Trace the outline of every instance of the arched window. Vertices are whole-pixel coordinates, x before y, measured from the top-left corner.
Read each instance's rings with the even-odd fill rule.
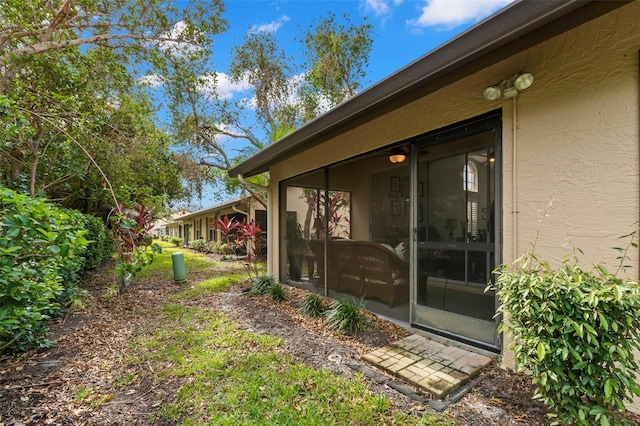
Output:
[[[468,162],[463,168],[463,190],[470,192],[478,192],[478,172],[477,167],[474,162]]]

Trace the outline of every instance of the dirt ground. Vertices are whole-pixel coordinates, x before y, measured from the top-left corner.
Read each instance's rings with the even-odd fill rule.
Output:
[[[93,274],[86,287],[93,297],[88,298],[83,309],[69,314],[52,325],[50,339],[55,343],[52,348],[33,351],[16,358],[7,356],[0,358],[0,426],[39,425],[148,425],[150,416],[164,403],[171,402],[182,384],[182,379],[173,378],[158,382],[139,378],[150,376],[140,373],[140,369],[154,371],[150,364],[140,366],[130,362],[129,342],[142,332],[153,329],[157,312],[168,296],[185,288],[167,280],[140,279],[128,292],[114,300],[105,298],[105,290],[113,281],[113,265],[106,265]],[[407,331],[371,315],[368,330],[357,337],[342,336],[328,330],[322,321],[304,317],[299,307],[304,297],[303,290],[287,289],[287,302],[280,303],[243,293],[243,286],[236,286],[228,292],[203,297],[185,303],[222,311],[247,330],[278,336],[287,341],[283,351],[291,354],[303,363],[347,376],[355,375],[354,367],[368,367],[360,358],[362,354],[408,335]],[[456,403],[448,406],[444,412],[460,425],[548,425],[545,407],[532,399],[533,390],[526,378],[493,366],[484,371],[479,382]],[[372,392],[385,394],[399,410],[419,414],[433,411],[426,402],[414,400],[395,390],[390,384],[394,379],[389,376],[388,381],[367,379]],[[120,378],[128,376],[134,378],[129,384],[117,383]],[[200,277],[191,274],[190,279],[196,283]],[[158,420],[155,425],[172,424]]]

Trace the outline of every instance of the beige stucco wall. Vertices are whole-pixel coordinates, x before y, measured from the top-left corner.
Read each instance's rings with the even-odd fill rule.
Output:
[[[585,251],[582,260],[586,266],[599,261],[613,267],[617,254],[610,247],[621,245],[618,237],[629,232],[639,219],[640,206],[639,115],[639,64],[640,34],[637,23],[640,19],[640,2],[634,2],[609,14],[528,50],[339,136],[271,168],[272,212],[277,212],[277,182],[285,178],[500,108],[503,112],[502,189],[502,261],[510,263],[527,249],[535,237],[540,213],[554,197],[554,206],[542,229],[537,247],[538,257],[559,262],[568,249],[562,245],[569,242]],[[536,79],[532,88],[513,99],[488,102],[481,96],[484,88],[514,74],[519,71],[533,72]],[[270,272],[277,274],[277,251],[275,246],[278,236],[274,233],[270,241]],[[634,249],[630,255],[634,267],[629,273],[631,278],[638,279],[638,252]],[[512,353],[505,349],[503,359],[504,367],[513,367]],[[278,223],[277,213],[270,217],[271,223]],[[640,410],[639,403],[632,409]]]

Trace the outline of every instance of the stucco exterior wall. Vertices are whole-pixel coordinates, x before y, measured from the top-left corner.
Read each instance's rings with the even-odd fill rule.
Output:
[[[640,218],[640,185],[639,66],[640,34],[637,23],[640,18],[640,2],[634,2],[617,10],[481,71],[467,78],[346,132],[271,169],[272,188],[271,211],[277,212],[277,182],[295,175],[498,109],[502,110],[503,119],[502,156],[502,262],[510,263],[528,249],[535,238],[541,212],[553,197],[553,207],[542,228],[536,250],[539,257],[557,263],[571,249],[562,246],[568,242],[586,252],[581,259],[586,267],[595,262],[602,262],[612,268],[618,253],[609,247],[621,245],[618,238],[632,230]],[[484,88],[518,72],[527,71],[535,75],[535,84],[516,98],[489,102],[481,96]],[[632,249],[630,278],[638,279],[638,251]],[[514,367],[512,353],[506,349],[503,353],[503,366]],[[276,254],[277,234],[272,234],[270,252]],[[270,258],[271,272],[277,274],[278,260]],[[277,223],[278,217],[274,214],[269,219]],[[640,403],[630,409],[640,411]]]

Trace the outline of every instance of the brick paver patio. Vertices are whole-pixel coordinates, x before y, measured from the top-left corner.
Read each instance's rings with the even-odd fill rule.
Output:
[[[412,384],[425,390],[434,396],[441,399],[480,373],[483,368],[491,362],[491,358],[462,349],[446,345],[419,335],[412,335],[403,339],[364,355],[362,359]]]

